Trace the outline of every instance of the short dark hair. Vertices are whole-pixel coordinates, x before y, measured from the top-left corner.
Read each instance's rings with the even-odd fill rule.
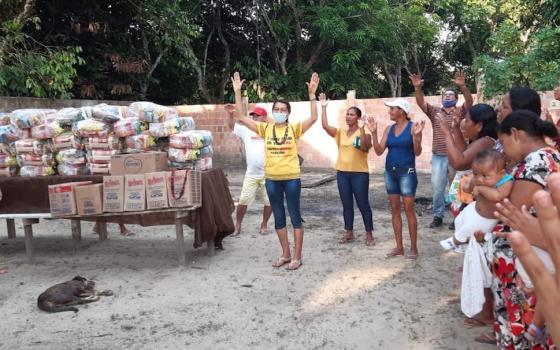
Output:
[[[511,129],[516,128],[514,129],[525,131],[529,136],[543,138],[547,136],[551,138],[558,136],[558,131],[553,123],[542,120],[538,114],[530,110],[515,110],[499,125],[498,130],[499,133],[504,134],[511,135]]]
[[[518,110],[529,110],[539,115],[541,114],[541,102],[540,97],[536,91],[526,86],[518,86],[510,89],[508,93],[510,98],[510,103],[513,111]]]
[[[473,160],[473,164],[476,163],[484,163],[490,161],[494,163],[496,169],[499,170],[505,169],[506,165],[505,158],[503,154],[494,149],[484,149],[477,154]]]
[[[350,107],[349,106],[348,110],[354,110],[358,117],[361,117],[362,116],[362,112],[358,107],[354,106]]]
[[[286,100],[282,99],[276,99],[273,103],[272,108],[273,110],[277,103],[281,103],[286,105],[289,113],[291,113],[291,107],[290,103]]]
[[[481,103],[472,106],[469,110],[470,119],[475,123],[482,123],[482,128],[478,135],[478,138],[485,137],[490,137],[497,140],[497,128],[498,124],[496,111],[490,105]]]

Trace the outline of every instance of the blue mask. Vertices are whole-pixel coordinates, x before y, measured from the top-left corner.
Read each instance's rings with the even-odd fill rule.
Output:
[[[453,107],[457,104],[457,100],[443,100],[442,104],[444,108],[451,108]]]
[[[275,112],[276,113],[272,113],[273,118],[275,122],[276,123],[281,124],[286,122],[288,118],[287,114]]]

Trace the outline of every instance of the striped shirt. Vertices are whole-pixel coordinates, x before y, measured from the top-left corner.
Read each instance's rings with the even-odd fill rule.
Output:
[[[444,110],[443,107],[436,107],[426,102],[427,109],[427,113],[426,113],[432,124],[433,133],[433,137],[432,152],[437,155],[447,156],[446,141],[445,136],[441,129],[441,127],[436,119],[437,114],[439,113],[443,114],[444,117],[448,123],[449,128],[451,128],[453,117],[453,115],[450,111],[449,113]],[[461,112],[461,120],[465,118],[466,114],[466,109],[464,105],[455,108],[459,108]]]

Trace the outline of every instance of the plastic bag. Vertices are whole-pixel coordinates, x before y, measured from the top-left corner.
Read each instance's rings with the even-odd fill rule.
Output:
[[[79,150],[83,148],[83,143],[81,138],[75,135],[71,132],[65,132],[61,134],[53,139],[53,146],[54,150],[61,150],[71,148]]]
[[[63,176],[90,175],[90,171],[89,166],[85,164],[79,165],[65,164],[61,164],[57,166],[58,173],[59,175]]]
[[[4,168],[13,167],[17,166],[17,160],[15,156],[7,154],[0,153],[0,168]]]
[[[33,166],[25,166],[20,169],[20,175],[23,177],[44,176],[48,176],[55,175],[56,171],[55,167]]]
[[[57,114],[56,119],[60,126],[71,126],[75,123],[82,120],[86,119],[86,113],[83,108],[64,108],[59,110]]]
[[[117,150],[105,150],[95,149],[93,150],[88,151],[87,158],[90,163],[101,164],[106,164],[110,163],[111,157],[113,155],[118,154],[121,152]]]
[[[154,137],[150,135],[143,134],[139,135],[129,136],[125,138],[125,144],[128,149],[145,150],[149,150],[153,149],[156,145],[156,141]]]
[[[212,144],[212,132],[205,130],[191,130],[178,133],[169,137],[170,141],[170,147],[177,148],[201,148],[208,145]]]
[[[105,123],[114,123],[126,117],[131,117],[131,113],[128,109],[128,107],[122,106],[116,106],[104,104],[100,104],[92,107],[92,118],[101,121]]]
[[[10,155],[11,156],[15,156],[17,153],[15,147],[15,143],[6,144],[0,143],[0,154]]]
[[[125,137],[139,134],[143,131],[147,129],[147,125],[138,118],[127,118],[129,119],[124,119],[114,124],[114,131],[117,136],[121,137]]]
[[[46,167],[55,165],[55,160],[52,153],[47,153],[42,155],[24,154],[17,154],[17,164],[22,167],[25,166],[46,166]]]
[[[212,169],[212,157],[205,157],[195,161],[195,165],[194,169],[200,171],[206,171]]]
[[[43,124],[38,125],[31,128],[31,136],[32,138],[41,140],[54,138],[64,132],[64,129],[59,126],[58,122],[54,121],[49,123]]]
[[[192,130],[195,128],[195,123],[192,117],[182,117],[162,122],[164,123],[154,123],[150,124],[149,131],[151,135],[158,138],[163,137],[167,137],[178,133],[183,131]]]
[[[82,137],[107,137],[111,127],[110,125],[93,119],[87,119],[76,122],[78,123],[73,124],[73,131],[75,135]]]
[[[0,168],[0,177],[13,177],[18,176],[19,172],[19,167],[15,166],[14,167]]]
[[[165,121],[177,118],[178,116],[176,109],[164,106],[159,105],[151,102],[134,102],[129,106],[132,111],[137,113],[140,120],[151,123],[161,123]]]
[[[41,140],[27,139],[23,139],[15,142],[15,149],[18,154],[31,153],[35,155],[42,155],[46,153],[53,152],[53,145],[51,140]]]
[[[109,175],[110,173],[110,164],[89,164],[88,166],[91,174],[94,175]]]
[[[106,137],[95,137],[87,139],[87,144],[86,148],[89,150],[95,149],[116,150],[122,150],[122,142],[116,135],[110,135]]]
[[[60,151],[56,154],[56,161],[60,164],[70,164],[75,165],[86,164],[86,155],[84,151],[73,149],[68,149]]]
[[[172,162],[182,162],[193,161],[199,158],[200,152],[200,150],[196,149],[183,149],[169,148],[168,153],[168,159]]]
[[[11,117],[12,123],[16,124],[17,127],[22,128],[31,128],[42,123],[42,122],[48,118],[56,118],[57,114],[57,111],[53,109],[19,109],[11,112]]]
[[[8,125],[12,123],[11,120],[11,115],[8,113],[4,113],[0,112],[0,125]]]
[[[0,126],[0,143],[7,144],[9,144],[18,140],[21,139],[22,134],[20,130],[13,124],[7,124],[9,125],[4,125]]]

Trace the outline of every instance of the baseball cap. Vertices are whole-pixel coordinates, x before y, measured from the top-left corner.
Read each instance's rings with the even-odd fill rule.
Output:
[[[401,109],[407,114],[409,114],[410,110],[410,105],[408,101],[404,99],[400,98],[390,102],[385,102],[385,105],[389,107],[397,107]]]
[[[249,114],[249,115],[266,116],[267,116],[267,112],[264,108],[256,106]]]

